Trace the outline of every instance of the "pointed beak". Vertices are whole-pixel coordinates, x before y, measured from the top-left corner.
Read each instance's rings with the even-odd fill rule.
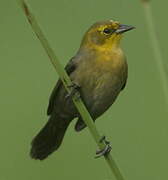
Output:
[[[121,34],[125,32],[129,31],[133,29],[135,29],[135,27],[128,25],[119,24],[121,25],[119,27],[116,31],[117,34]]]

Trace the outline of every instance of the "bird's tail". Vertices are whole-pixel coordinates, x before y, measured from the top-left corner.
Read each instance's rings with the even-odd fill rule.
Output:
[[[32,145],[30,153],[30,155],[33,159],[37,159],[42,160],[44,159],[53,152],[58,149],[61,144],[65,133],[70,121],[69,119],[61,118],[56,116],[51,115],[50,119],[49,120],[45,126],[42,129],[35,137],[33,140],[31,145]]]

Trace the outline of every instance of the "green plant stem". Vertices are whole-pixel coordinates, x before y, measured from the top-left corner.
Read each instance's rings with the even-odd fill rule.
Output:
[[[147,25],[150,38],[151,42],[151,47],[152,45],[155,60],[157,65],[158,71],[159,72],[162,84],[162,87],[165,98],[166,105],[168,106],[168,82],[165,68],[164,67],[164,63],[161,52],[159,44],[156,33],[155,29],[156,30],[153,19],[152,11],[150,3],[150,0],[141,0],[141,1],[143,5],[146,19],[146,23]]]
[[[59,62],[54,52],[50,46],[42,31],[35,18],[32,12],[25,1],[23,0],[17,0],[19,4],[23,10],[33,30],[37,36],[46,52],[48,55],[52,63],[60,77],[68,93],[69,91],[70,93],[69,85],[73,84],[72,83],[69,77],[66,72],[62,66]],[[101,137],[98,132],[94,123],[91,117],[83,103],[80,98],[76,98],[76,96],[74,96],[73,99],[73,101],[77,109],[88,127],[90,132],[97,144],[100,149],[104,149],[106,147],[105,146],[104,142],[100,142]],[[110,152],[108,155],[104,156],[110,168],[114,174],[117,180],[124,180],[124,179],[119,169],[116,164],[116,163],[110,154]]]

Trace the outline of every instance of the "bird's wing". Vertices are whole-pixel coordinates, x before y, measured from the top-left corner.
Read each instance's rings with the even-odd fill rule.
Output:
[[[121,89],[122,91],[125,87],[127,82],[127,80],[126,80]]]
[[[125,71],[126,69],[125,74],[125,80],[123,85],[121,89],[121,92],[125,87],[127,82],[128,74],[128,67],[126,62],[126,67]]]
[[[59,79],[56,84],[51,94],[49,101],[49,103],[47,111],[47,115],[50,115],[51,114],[53,110],[54,104],[55,98],[56,100],[57,93],[62,85],[62,81]],[[71,59],[66,66],[65,69],[68,75],[70,75],[76,68],[75,61],[74,63],[74,58],[71,58]]]

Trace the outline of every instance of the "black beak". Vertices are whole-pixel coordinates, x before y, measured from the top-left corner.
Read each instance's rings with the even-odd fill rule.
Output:
[[[128,25],[119,24],[121,25],[119,27],[116,31],[116,33],[119,34],[129,31],[135,28],[135,27]]]

